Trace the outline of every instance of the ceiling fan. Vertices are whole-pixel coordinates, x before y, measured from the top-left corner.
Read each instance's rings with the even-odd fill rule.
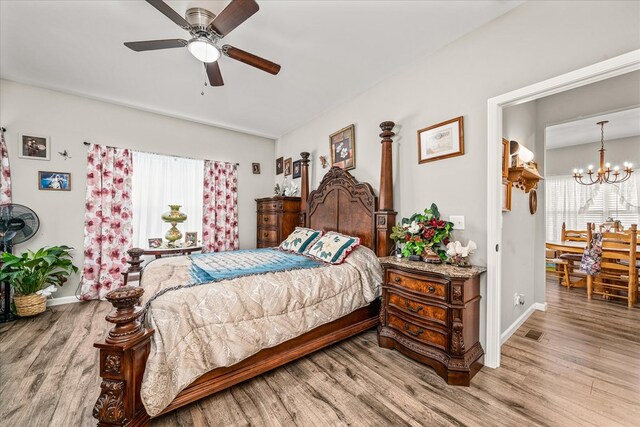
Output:
[[[151,5],[182,28],[188,31],[191,36],[191,40],[171,39],[129,42],[123,44],[136,52],[154,50],[187,47],[189,51],[195,58],[204,63],[208,77],[211,86],[222,86],[224,83],[218,62],[221,54],[274,75],[278,74],[281,69],[280,65],[229,45],[219,45],[220,40],[258,11],[259,7],[255,0],[233,0],[217,15],[203,8],[191,8],[187,10],[184,18],[162,0],[145,0]]]

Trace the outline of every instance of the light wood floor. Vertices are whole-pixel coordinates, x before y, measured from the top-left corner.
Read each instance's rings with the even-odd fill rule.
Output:
[[[475,377],[470,388],[448,386],[429,369],[393,351],[379,348],[372,330],[153,421],[151,426],[401,426],[405,425],[502,426],[596,426],[637,425],[640,418],[640,310],[601,301],[587,301],[582,289],[564,290],[551,283],[547,290],[548,312],[536,312],[503,347],[502,368],[495,370],[485,368]],[[37,318],[0,325],[0,418],[2,425],[22,427],[41,426],[84,426],[95,425],[90,413],[99,388],[97,369],[97,351],[91,345],[105,330],[104,316],[111,305],[105,302],[91,302],[55,307]],[[523,336],[532,328],[545,332],[539,343]]]

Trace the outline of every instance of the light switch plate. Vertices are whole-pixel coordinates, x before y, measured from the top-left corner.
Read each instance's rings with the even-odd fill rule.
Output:
[[[453,215],[449,217],[449,221],[453,223],[454,225],[454,230],[464,230],[465,226],[465,217],[463,216],[455,216]]]

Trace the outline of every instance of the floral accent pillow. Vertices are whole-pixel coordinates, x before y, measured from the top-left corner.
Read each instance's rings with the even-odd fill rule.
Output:
[[[279,249],[289,252],[301,254],[311,245],[317,241],[322,236],[322,232],[306,228],[296,227],[294,231],[279,245]]]
[[[335,232],[328,232],[312,245],[311,245],[306,253],[308,256],[321,261],[332,264],[341,264],[352,251],[356,247],[360,244],[360,239],[356,237],[348,236]]]

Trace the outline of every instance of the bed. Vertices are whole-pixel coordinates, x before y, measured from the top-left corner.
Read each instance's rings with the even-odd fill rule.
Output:
[[[360,238],[361,244],[342,265],[330,266],[285,255],[273,249],[159,259],[146,266],[140,287],[122,287],[106,296],[115,308],[105,319],[115,325],[103,340],[94,344],[100,351],[101,390],[92,413],[101,426],[144,426],[150,418],[161,415],[378,325],[380,273],[377,257],[388,255],[391,245],[389,237],[394,222],[391,151],[393,122],[383,122],[380,126],[382,130],[382,162],[379,201],[369,183],[360,183],[347,172],[337,168],[329,169],[316,190],[308,194],[309,153],[302,153],[302,208],[301,223],[312,229],[338,232]],[[271,262],[285,266],[265,273],[232,276],[214,283],[203,281],[201,287],[188,278],[195,268],[219,272],[225,265],[253,263],[250,267],[258,270]]]

